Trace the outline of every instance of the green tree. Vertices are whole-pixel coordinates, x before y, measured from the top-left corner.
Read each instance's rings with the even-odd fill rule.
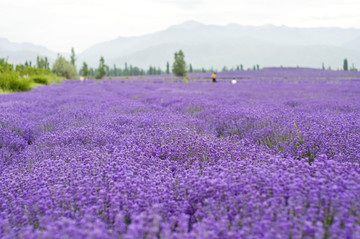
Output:
[[[124,73],[127,77],[129,73],[127,62],[125,62],[125,63]]]
[[[155,74],[153,72],[153,67],[151,66],[149,66],[148,74],[151,75]]]
[[[63,77],[64,77],[67,79],[74,79],[77,77],[77,73],[75,68],[72,64],[65,60],[65,58],[60,55],[58,55],[58,57],[56,61],[54,63],[52,71],[57,75]]]
[[[12,72],[14,71],[13,66],[11,63],[10,65],[7,61],[9,60],[6,58],[0,58],[0,73],[7,73]]]
[[[118,76],[117,72],[117,68],[115,64],[113,66],[113,76]]]
[[[99,66],[97,70],[96,79],[101,79],[107,74],[106,69],[105,60],[104,62],[104,57],[101,57],[100,60]]]
[[[44,57],[37,56],[36,61],[36,65],[37,69],[43,69],[47,70],[49,69],[49,65],[47,57],[43,58]]]
[[[71,48],[71,63],[75,68],[75,64],[76,58],[74,48]]]
[[[189,66],[189,72],[192,73],[193,72],[193,68],[191,63]]]
[[[343,69],[344,71],[348,71],[348,61],[345,57],[343,65]]]
[[[49,70],[50,68],[49,64],[48,59],[49,58],[45,57],[45,69]]]
[[[166,74],[170,74],[170,67],[169,62],[167,62],[166,67]]]
[[[40,69],[41,67],[40,57],[38,55],[36,59],[37,64],[37,68]]]
[[[352,64],[351,68],[350,66],[350,71],[358,71],[354,64]]]
[[[132,64],[130,64],[129,73],[130,76],[134,75],[133,74],[133,68]]]
[[[184,59],[185,58],[184,54],[182,50],[179,50],[179,52],[175,52],[174,57],[174,62],[172,68],[172,72],[177,76],[185,76],[186,74],[186,63]]]
[[[80,74],[85,77],[88,77],[90,73],[88,66],[86,62],[83,62],[83,65],[81,69],[80,70]]]

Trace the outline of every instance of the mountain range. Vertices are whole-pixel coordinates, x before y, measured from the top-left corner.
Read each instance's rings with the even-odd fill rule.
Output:
[[[261,66],[299,66],[320,68],[322,63],[333,68],[342,68],[343,59],[347,58],[350,64],[360,67],[360,29],[324,28],[297,28],[282,26],[267,25],[261,26],[246,26],[235,24],[231,24],[224,26],[208,25],[193,21],[189,21],[182,24],[172,26],[162,31],[135,37],[119,37],[113,40],[97,44],[85,50],[77,55],[77,65],[79,69],[84,60],[92,67],[97,67],[100,57],[104,56],[106,64],[112,67],[115,63],[119,67],[123,67],[126,62],[135,66],[146,68],[150,65],[165,68],[167,62],[172,62],[174,52],[182,49],[185,55],[186,62],[192,64],[194,68],[209,67],[220,69],[224,66],[230,67],[242,64],[247,68],[257,64]],[[51,63],[56,57],[57,53],[46,48],[28,43],[12,43],[0,37],[0,57],[8,57],[10,63],[23,63],[27,60],[35,61],[37,55],[48,57]]]

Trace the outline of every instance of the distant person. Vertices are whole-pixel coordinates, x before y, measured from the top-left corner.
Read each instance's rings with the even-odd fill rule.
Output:
[[[215,71],[212,75],[212,82],[215,83],[216,83],[216,75]]]

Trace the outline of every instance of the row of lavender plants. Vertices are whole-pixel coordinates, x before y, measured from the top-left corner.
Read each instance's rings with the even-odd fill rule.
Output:
[[[252,80],[240,80],[234,85],[224,80],[214,84],[204,79],[186,84],[157,79],[147,82],[141,80],[70,81],[60,85],[38,88],[30,92],[0,96],[0,238],[360,238],[360,85],[359,76],[335,74],[330,72],[317,76],[310,72],[294,71],[281,72],[269,69],[269,74],[255,72]],[[243,76],[228,72],[230,78]]]

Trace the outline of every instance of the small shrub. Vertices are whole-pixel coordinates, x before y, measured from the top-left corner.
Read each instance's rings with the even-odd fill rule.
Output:
[[[8,73],[4,73],[0,74],[0,88],[6,91],[10,91],[14,92],[21,91],[29,91],[31,88],[31,80],[27,79],[19,78],[14,74]]]
[[[7,90],[8,88],[9,83],[10,79],[14,76],[12,74],[6,73],[0,73],[0,88],[4,90]]]
[[[27,79],[20,78],[16,78],[12,80],[11,79],[9,86],[9,90],[16,92],[23,91],[27,91],[31,90],[31,80]]]
[[[49,78],[45,77],[47,76],[42,76],[39,75],[35,76],[34,76],[29,79],[34,82],[39,84],[48,85],[49,83]]]

